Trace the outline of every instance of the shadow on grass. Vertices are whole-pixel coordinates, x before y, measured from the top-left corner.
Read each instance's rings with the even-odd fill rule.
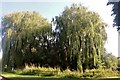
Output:
[[[10,78],[10,80],[120,80],[120,78],[98,78],[100,79],[96,78],[97,79],[89,78],[63,78],[65,77],[61,78],[41,78],[37,77],[37,78],[23,77],[12,77],[14,78]]]
[[[76,78],[23,78],[19,77],[21,78],[9,78],[12,80],[93,80],[91,79],[86,79],[88,78],[84,79],[80,78],[82,79]]]

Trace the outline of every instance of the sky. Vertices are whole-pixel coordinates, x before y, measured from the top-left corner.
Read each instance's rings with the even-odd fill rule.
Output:
[[[106,27],[107,37],[108,35],[107,44],[106,42],[105,46],[108,52],[114,54],[112,55],[118,56],[118,34],[117,29],[112,27],[113,21],[113,17],[111,15],[112,11],[111,13],[112,6],[106,6],[106,5],[108,1],[109,0],[43,0],[45,1],[41,0],[25,0],[27,1],[22,0],[18,1],[20,0],[10,0],[12,1],[6,0],[2,0],[0,3],[0,10],[1,8],[0,16],[3,15],[14,12],[19,11],[35,11],[39,12],[42,16],[48,19],[49,21],[50,22],[53,16],[54,17],[60,15],[62,11],[63,11],[66,6],[71,6],[72,3],[80,3],[87,7],[88,7],[88,9],[96,12],[99,13],[103,21],[107,23],[108,25],[107,29]]]

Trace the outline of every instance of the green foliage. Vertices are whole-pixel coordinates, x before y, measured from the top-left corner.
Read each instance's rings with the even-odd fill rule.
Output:
[[[84,78],[82,79],[87,78],[91,78],[93,80],[95,77],[95,80],[98,78],[114,77],[118,77],[120,76],[117,71],[114,71],[110,69],[95,69],[87,70],[89,69],[85,70],[86,71],[82,74],[81,75],[79,71],[72,71],[69,69],[63,70],[65,71],[60,71],[60,70],[59,68],[55,68],[47,67],[49,68],[43,67],[38,67],[30,66],[32,67],[26,66],[26,68],[12,71],[13,74],[11,74],[9,72],[8,76],[10,74],[12,76],[13,76],[14,73],[14,75],[19,76],[17,75],[22,76],[29,76],[33,77],[31,76],[42,77],[49,77],[56,78],[54,77],[59,78],[75,78],[77,79]],[[5,76],[7,76],[7,75],[6,73]]]
[[[70,77],[73,78],[73,77],[78,78],[80,77],[80,73],[75,71],[71,71],[68,69],[67,69],[62,72],[61,72],[59,68],[55,68],[47,67],[49,68],[43,67],[38,67],[30,66],[32,67],[26,66],[27,67],[21,70],[22,69],[18,69],[11,72],[18,75],[31,75],[44,76],[56,76],[70,78]]]
[[[36,12],[17,12],[10,14],[6,15],[2,18],[3,36],[2,40],[3,42],[2,46],[3,50],[3,69],[14,71],[16,74],[25,75],[29,75],[50,76],[55,76],[56,74],[61,76],[68,77],[78,77],[82,76],[79,74],[84,74],[84,76],[88,75],[90,77],[94,75],[92,73],[88,74],[85,69],[91,70],[89,69],[102,69],[104,68],[116,70],[117,66],[117,59],[111,55],[104,56],[105,52],[104,45],[107,38],[107,35],[105,30],[106,24],[103,22],[98,14],[92,11],[90,11],[85,7],[81,5],[74,4],[70,7],[66,7],[64,10],[60,15],[53,18],[52,22],[56,27],[55,31],[52,31],[52,27],[50,23],[48,23],[47,19],[44,18]],[[25,67],[26,63],[29,66],[35,65],[33,66],[35,67]],[[53,67],[51,68],[41,68],[42,66],[45,67]],[[19,70],[14,70],[14,69],[18,69]],[[52,68],[57,67],[54,69]]]
[[[91,70],[86,70],[84,74],[83,73],[83,77],[91,77],[95,78],[102,77],[117,77],[118,73],[117,71],[114,71],[110,69],[93,69]]]
[[[113,26],[114,28],[114,26],[117,27],[117,30],[120,30],[120,26],[119,28],[120,24],[120,1],[118,2],[108,2],[107,5],[113,4],[111,5],[113,5],[112,10],[112,12],[111,16],[115,16],[114,17],[113,23],[114,21]]]
[[[60,45],[59,50],[63,50],[58,54],[60,54],[60,58],[62,58],[61,60],[61,64],[65,65],[67,67],[71,68],[75,70],[79,70],[82,73],[85,69],[89,69],[98,68],[102,66],[102,62],[101,57],[104,53],[104,44],[107,38],[106,32],[105,29],[106,24],[102,22],[100,17],[97,13],[90,11],[85,7],[81,5],[74,4],[70,7],[66,7],[62,14],[58,16],[55,17],[55,19],[53,19],[53,21],[56,26],[56,31],[58,39],[58,44]]]
[[[27,12],[18,12],[6,15],[2,18],[3,33],[3,37],[4,35],[2,42],[3,40],[3,46],[2,44],[3,50],[3,68],[6,66],[9,70],[12,68],[19,68],[21,66],[22,68],[25,64],[26,63],[31,64],[29,63],[40,64],[38,63],[45,64],[43,63],[42,62],[42,58],[43,60],[45,59],[47,55],[44,53],[48,53],[46,52],[45,52],[48,48],[47,46],[49,37],[51,33],[52,28],[51,27],[47,20],[40,15],[36,12],[31,12],[25,11]]]
[[[35,66],[30,67],[26,66],[27,67],[22,70],[15,70],[13,71],[17,74],[24,75],[33,75],[46,76],[54,76],[59,70],[55,68],[55,69],[48,67],[50,68],[40,67],[33,67]]]
[[[105,68],[108,69],[116,70],[118,66],[118,61],[117,57],[116,57],[111,54],[105,53],[107,54],[104,54],[103,60]]]

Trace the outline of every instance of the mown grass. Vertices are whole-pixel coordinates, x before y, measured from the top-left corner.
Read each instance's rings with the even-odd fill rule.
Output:
[[[29,75],[21,75],[10,73],[3,73],[2,76],[4,76],[12,80],[79,80],[79,78],[74,78],[76,77],[70,78],[57,76],[43,76]]]
[[[28,75],[18,75],[11,73],[3,73],[2,75],[10,79],[11,80],[120,80],[120,78],[91,78],[93,77],[89,78],[91,77],[87,78],[83,78],[69,77],[65,77],[55,76],[57,77],[53,76],[42,76]]]

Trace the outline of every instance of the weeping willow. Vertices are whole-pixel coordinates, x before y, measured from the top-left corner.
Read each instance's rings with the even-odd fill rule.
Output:
[[[55,17],[52,21],[56,26],[55,32],[52,32],[56,34],[55,35],[51,35],[52,29],[51,31],[51,26],[45,18],[41,17],[38,13],[34,12],[18,12],[4,16],[2,20],[3,32],[3,45],[4,67],[6,67],[6,66],[10,68],[19,66],[18,67],[22,66],[26,63],[36,63],[36,62],[42,65],[43,66],[47,64],[48,65],[59,66],[63,69],[69,68],[69,69],[73,70],[77,70],[81,72],[81,73],[85,71],[87,69],[101,68],[103,64],[101,58],[101,57],[104,53],[104,45],[107,38],[106,32],[105,30],[106,24],[103,22],[98,14],[92,11],[90,11],[85,7],[80,4],[80,5],[73,4],[71,7],[66,7],[64,11],[60,15]]]
[[[3,41],[3,47],[2,45],[3,49],[3,66],[8,68],[17,67],[23,66],[24,64],[32,60],[30,59],[34,52],[35,53],[39,53],[38,50],[39,49],[41,48],[37,47],[39,45],[38,42],[41,42],[39,37],[42,36],[46,36],[44,35],[48,34],[48,36],[51,31],[51,29],[50,25],[47,20],[40,15],[38,14],[40,13],[34,12],[30,12],[27,11],[23,12],[17,12],[5,15],[4,17],[3,15],[2,22],[3,34],[3,38],[2,43]],[[38,37],[39,41],[37,41],[36,37],[37,39]],[[34,50],[33,49],[38,51],[33,51],[31,50]],[[30,54],[31,56],[29,56]]]
[[[101,57],[102,53],[103,55],[104,49],[104,44],[106,40],[107,36],[106,35],[105,28],[106,24],[102,22],[101,18],[100,17],[97,13],[90,11],[85,7],[81,5],[78,5],[74,4],[70,7],[66,7],[62,14],[60,16],[56,17],[54,21],[56,25],[56,31],[59,31],[59,37],[61,45],[63,49],[61,50],[65,50],[65,53],[60,53],[62,54],[66,54],[65,57],[66,58],[64,62],[66,64],[67,64],[71,63],[72,64],[67,66],[70,68],[72,67],[71,65],[75,65],[74,68],[75,69],[79,70],[81,72],[87,69],[99,68],[103,64],[99,65],[98,65],[100,61],[102,64]]]

